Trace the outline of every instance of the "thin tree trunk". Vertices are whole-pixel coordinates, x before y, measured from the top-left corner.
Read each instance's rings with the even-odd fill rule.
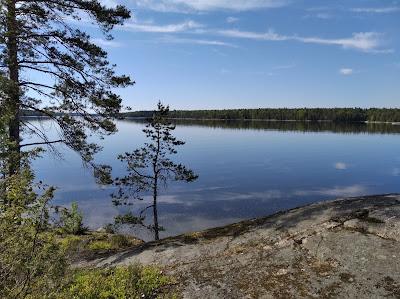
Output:
[[[157,197],[158,179],[159,178],[155,177],[153,193],[153,212],[154,226],[155,240],[159,240],[159,228],[158,220],[157,201]]]
[[[17,31],[16,6],[15,0],[8,0],[7,3],[7,40],[8,62],[10,84],[8,94],[7,108],[9,115],[9,133],[10,149],[9,174],[12,175],[18,172],[20,167],[20,127],[19,123],[20,117],[20,102],[19,79],[18,50]]]
[[[155,240],[159,240],[159,233],[158,216],[157,205],[158,185],[158,171],[157,167],[160,151],[160,132],[161,131],[157,130],[157,141],[156,156],[153,162],[154,183],[153,188],[153,214],[154,224]]]

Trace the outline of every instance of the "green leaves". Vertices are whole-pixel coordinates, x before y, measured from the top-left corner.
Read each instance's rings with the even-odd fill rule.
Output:
[[[96,299],[108,299],[112,298],[119,299],[130,298],[134,299],[145,298],[174,298],[172,294],[163,294],[163,288],[172,283],[172,279],[162,274],[161,271],[153,267],[142,267],[138,265],[132,265],[128,267],[119,267],[107,269],[101,269],[79,270],[74,274],[69,285],[65,286],[63,291],[56,298]]]
[[[51,293],[55,292],[60,285],[66,269],[66,261],[52,234],[47,232],[49,213],[48,205],[53,196],[54,188],[48,188],[40,184],[34,185],[32,182],[34,177],[28,167],[22,167],[19,173],[0,180],[0,266],[0,298],[45,298]]]
[[[83,225],[83,215],[78,209],[78,204],[73,202],[70,209],[58,207],[56,211],[59,215],[59,223],[58,225],[62,233],[75,235],[79,235],[84,233],[89,229]]]

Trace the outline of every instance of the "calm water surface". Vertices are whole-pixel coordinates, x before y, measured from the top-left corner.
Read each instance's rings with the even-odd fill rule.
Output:
[[[175,133],[177,137],[187,141],[186,145],[182,146],[176,160],[190,166],[200,177],[195,183],[171,184],[167,190],[162,190],[159,200],[160,223],[166,230],[161,236],[172,235],[226,224],[245,219],[262,216],[281,210],[313,202],[346,196],[400,192],[400,126],[355,124],[339,125],[329,123],[261,122],[193,121],[179,121]],[[78,156],[65,148],[58,148],[63,154],[62,162],[50,154],[34,163],[38,178],[58,187],[55,203],[68,206],[73,201],[78,202],[88,224],[93,230],[113,221],[113,217],[126,209],[113,206],[109,195],[113,189],[96,186],[89,170],[84,168]],[[97,155],[96,161],[112,165],[114,175],[123,175],[123,165],[115,159],[118,154],[140,147],[145,140],[142,130],[145,124],[139,120],[118,121],[119,132],[99,142],[104,146],[103,152]],[[56,130],[50,121],[44,120],[40,123],[50,132]],[[150,235],[143,231],[135,231],[141,238],[150,239]],[[139,210],[144,203],[136,203],[130,209]]]

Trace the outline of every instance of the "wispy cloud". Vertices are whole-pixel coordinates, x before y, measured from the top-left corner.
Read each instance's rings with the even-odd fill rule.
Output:
[[[346,76],[352,75],[354,72],[354,70],[350,68],[341,68],[339,71],[340,74]],[[341,164],[339,163],[335,164],[337,165]]]
[[[191,20],[189,20],[184,22],[172,24],[159,25],[148,23],[141,23],[133,22],[125,23],[121,28],[125,30],[132,31],[140,32],[159,33],[175,33],[184,32],[189,30],[203,27],[203,25]]]
[[[224,68],[223,68],[219,71],[220,73],[220,74],[224,75],[232,73],[230,72],[232,71]]]
[[[226,20],[227,23],[235,23],[239,21],[239,18],[235,17],[227,17]]]
[[[334,168],[338,170],[344,170],[348,169],[348,165],[346,163],[342,162],[338,162],[334,164]]]
[[[333,15],[326,13],[318,13],[314,16],[317,18],[322,19],[329,19],[333,18]]]
[[[299,190],[294,192],[293,194],[299,196],[309,196],[313,195],[330,196],[335,196],[339,197],[344,196],[356,196],[368,193],[366,187],[361,185],[353,185],[349,186],[338,186],[330,188],[313,190]]]
[[[290,36],[279,34],[272,30],[263,33],[235,30],[220,30],[216,33],[228,37],[240,38],[257,40],[272,41],[296,41],[304,43],[327,45],[335,45],[347,49],[353,49],[365,52],[376,53],[388,53],[394,51],[390,49],[382,49],[383,41],[383,35],[376,32],[365,32],[355,33],[350,37],[333,39],[317,37],[303,37],[295,35]]]
[[[356,8],[351,9],[351,11],[361,13],[371,13],[382,14],[389,13],[400,12],[400,7],[396,7],[395,6],[391,7],[382,7],[374,8],[370,7]]]
[[[183,44],[194,44],[201,45],[216,46],[229,47],[236,48],[237,46],[233,44],[218,40],[199,39],[189,38],[182,38],[171,36],[166,36],[160,39],[161,42]]]
[[[324,12],[320,12],[318,13],[308,14],[303,17],[305,19],[315,18],[323,20],[327,20],[335,18],[334,17],[334,15],[329,13]]]
[[[179,12],[202,11],[228,10],[235,11],[245,11],[266,8],[274,8],[284,6],[288,4],[289,0],[245,0],[247,1],[239,0],[137,0],[133,2],[140,7],[158,11],[171,12]]]
[[[111,40],[107,40],[100,38],[95,38],[91,40],[96,44],[103,47],[113,48],[117,48],[122,46],[122,44],[118,42]]]
[[[291,69],[296,67],[296,64],[288,64],[284,65],[279,65],[272,68],[274,70],[280,70]]]
[[[252,39],[256,40],[275,41],[284,41],[290,39],[288,36],[279,35],[272,30],[270,30],[264,33],[252,32],[248,31],[232,30],[218,30],[217,33],[224,36],[229,37],[237,38]]]
[[[392,175],[395,176],[400,176],[400,169],[398,168],[394,168],[392,171]]]
[[[335,45],[340,46],[347,49],[353,49],[360,50],[366,52],[370,52],[387,51],[379,48],[382,46],[382,34],[374,32],[361,32],[359,33],[353,33],[352,37],[347,38],[331,39],[316,37],[294,37],[293,39],[306,43],[320,44],[325,45]]]
[[[332,9],[332,7],[328,6],[320,6],[316,7],[310,7],[305,10],[311,12],[316,12],[327,11]]]

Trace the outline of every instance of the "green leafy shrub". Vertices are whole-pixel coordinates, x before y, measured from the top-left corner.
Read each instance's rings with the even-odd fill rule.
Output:
[[[81,212],[79,211],[77,203],[72,203],[71,208],[71,209],[64,208],[59,211],[60,215],[60,226],[62,233],[77,235],[85,233],[88,229],[83,224],[83,216]]]
[[[63,289],[58,298],[91,299],[100,299],[151,298],[155,298],[162,295],[171,298],[173,297],[163,294],[163,289],[172,283],[171,279],[164,275],[157,269],[153,267],[143,267],[136,265],[126,267],[121,267],[105,269],[78,270],[73,276],[70,283]]]
[[[109,241],[105,240],[96,240],[91,242],[90,242],[88,246],[89,249],[94,251],[103,250],[108,250],[112,249],[112,245]]]
[[[42,194],[38,194],[34,191],[33,182],[34,176],[28,167],[22,167],[19,173],[0,181],[2,188],[0,188],[0,298],[47,298],[51,293],[56,291],[60,286],[67,269],[67,263],[63,253],[53,234],[45,232],[48,225],[48,202],[52,199],[54,189],[36,185],[36,189],[44,190]]]
[[[139,245],[144,242],[131,236],[120,235],[116,234],[110,234],[103,232],[88,232],[83,235],[67,235],[63,234],[58,236],[58,242],[61,248],[70,258],[89,255],[94,254],[98,251],[117,250],[125,249],[130,247]]]
[[[65,252],[76,252],[80,250],[80,247],[82,247],[82,239],[80,236],[72,235],[66,235],[68,236],[64,236],[60,239],[59,240],[60,248]]]
[[[124,248],[130,246],[131,244],[130,240],[124,235],[112,235],[110,239],[110,242],[113,248]]]

